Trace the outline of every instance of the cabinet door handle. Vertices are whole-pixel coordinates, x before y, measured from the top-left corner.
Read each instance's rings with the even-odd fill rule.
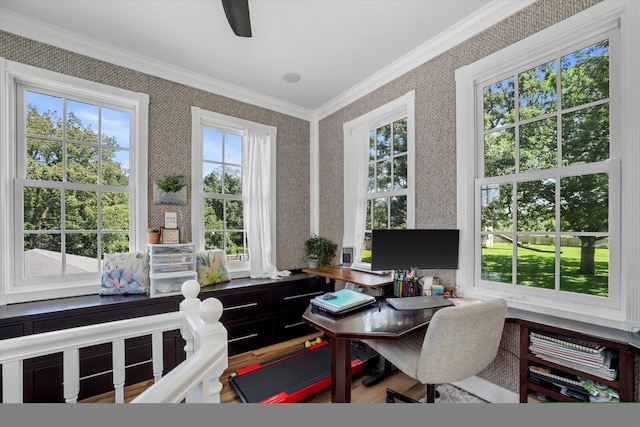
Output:
[[[299,326],[305,324],[305,322],[301,322],[303,321],[299,322],[293,324],[285,325],[285,329]]]
[[[253,307],[258,305],[257,301],[252,303],[228,307],[224,307],[223,310],[223,311],[239,309],[244,308]]]
[[[296,299],[306,297],[318,295],[322,294],[324,292],[309,292],[311,293],[301,294],[290,296],[284,297],[285,302],[287,300],[289,300]]]
[[[257,337],[258,335],[257,333],[253,333],[245,336],[239,337],[233,339],[229,339],[228,341],[229,343],[234,342],[235,342],[252,338]]]

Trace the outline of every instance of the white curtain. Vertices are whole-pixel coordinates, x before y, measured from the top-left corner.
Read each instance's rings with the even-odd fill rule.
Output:
[[[369,127],[367,122],[354,126],[344,126],[344,229],[342,247],[354,247],[354,262],[359,262],[364,240],[368,170]]]
[[[252,129],[247,130],[243,139],[243,198],[245,225],[248,235],[248,246],[250,258],[250,278],[274,278],[291,275],[291,271],[284,270],[279,272],[275,266],[274,251],[271,233],[271,223],[276,220],[272,216],[272,204],[275,204],[275,194],[272,194],[272,172],[271,168],[272,156],[272,149],[271,144],[275,142],[275,128],[270,128],[270,130]]]

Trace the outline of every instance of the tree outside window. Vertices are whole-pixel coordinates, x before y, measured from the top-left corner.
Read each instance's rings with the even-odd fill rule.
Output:
[[[23,199],[22,233],[17,235],[24,249],[21,275],[22,279],[98,272],[100,264],[101,254],[128,251],[130,227],[130,192],[129,188],[130,156],[129,145],[131,121],[130,112],[112,108],[104,105],[77,100],[60,95],[23,87],[25,99],[23,142],[18,145],[24,148],[24,168],[19,174],[17,190]]]
[[[609,243],[609,198],[610,178],[607,162],[610,158],[609,82],[609,40],[603,40],[482,87],[483,111],[482,149],[484,154],[479,166],[483,174],[480,178],[479,195],[482,250],[480,268],[481,278],[488,281],[608,297]]]
[[[371,130],[369,136],[368,194],[366,216],[364,245],[360,262],[369,263],[371,259],[371,229],[407,229],[407,221],[408,174],[407,169],[408,157],[407,134],[407,118],[405,117],[390,122]]]

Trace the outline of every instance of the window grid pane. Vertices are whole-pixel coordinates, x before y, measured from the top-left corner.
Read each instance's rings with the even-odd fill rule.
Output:
[[[228,262],[241,261],[248,261],[249,257],[246,232],[244,225],[242,195],[242,136],[217,129],[203,127],[203,189],[205,193],[212,194],[217,196],[206,195],[204,201],[204,227],[205,249],[224,249]]]
[[[504,177],[499,183],[481,185],[479,198],[481,231],[480,277],[485,280],[522,286],[602,296],[608,296],[609,174],[605,173],[564,172],[562,168],[573,165],[604,162],[610,159],[609,86],[609,42],[603,41],[514,74],[518,79],[510,77],[482,86],[484,122],[479,141],[484,147],[480,168],[485,178]],[[549,170],[549,178],[525,179],[523,174],[534,173],[539,170]],[[558,87],[562,90],[558,100]],[[514,206],[516,215],[511,214]]]

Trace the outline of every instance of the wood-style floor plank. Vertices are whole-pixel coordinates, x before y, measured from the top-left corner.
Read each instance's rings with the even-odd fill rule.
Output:
[[[229,384],[229,376],[242,368],[269,360],[297,350],[304,346],[305,341],[314,339],[322,334],[316,333],[229,357],[228,362],[228,367],[224,372],[220,379],[223,386],[221,393],[221,403],[241,403],[241,401]],[[363,386],[361,382],[367,375],[363,373],[353,376],[351,398],[352,403],[385,403],[386,396],[385,391],[388,387],[416,399],[424,396],[426,388],[416,380],[411,378],[399,371],[395,371],[389,376],[373,386],[367,387]],[[153,379],[125,387],[125,402],[129,402],[152,384]],[[330,403],[331,399],[330,389],[325,389],[301,401],[303,403]],[[114,392],[108,392],[103,394],[82,400],[81,403],[114,403]]]

